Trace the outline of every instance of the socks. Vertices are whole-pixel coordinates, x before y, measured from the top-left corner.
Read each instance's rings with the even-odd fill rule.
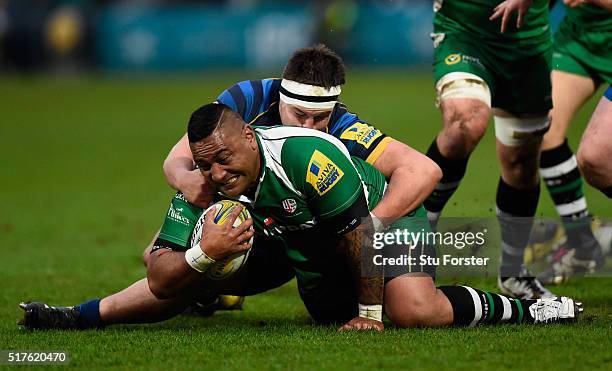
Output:
[[[436,186],[434,190],[423,203],[428,213],[428,218],[435,226],[442,210],[459,185],[465,173],[469,157],[459,160],[452,160],[443,156],[440,152],[435,139],[434,139],[427,152],[427,156],[435,162],[441,169],[443,173],[442,179]]]
[[[576,258],[581,259],[589,259],[597,244],[591,229],[591,216],[588,211],[583,189],[583,181],[577,165],[576,159],[566,140],[560,146],[542,152],[540,163],[540,172],[566,230],[568,246],[576,249]]]
[[[540,189],[539,185],[532,189],[528,190],[521,190],[513,187],[507,184],[500,178],[496,195],[497,214],[500,225],[502,249],[502,260],[500,270],[501,277],[519,277],[524,257],[524,251],[528,241],[532,226],[539,198]]]
[[[528,307],[537,301],[535,300],[516,299],[493,293],[483,291],[466,286],[442,286],[438,287],[448,298],[453,308],[453,325],[458,326],[467,326],[471,327],[482,324],[511,323],[533,323],[534,319],[531,315]]]
[[[601,190],[608,198],[612,198],[612,186],[606,188]]]
[[[100,304],[100,299],[93,299],[75,307],[80,313],[79,319],[80,323],[83,328],[90,328],[100,326],[102,325],[100,318],[100,314],[99,310]]]

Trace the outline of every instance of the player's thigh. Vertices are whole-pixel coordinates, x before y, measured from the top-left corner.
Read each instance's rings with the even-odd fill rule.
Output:
[[[479,101],[486,107],[490,107],[492,90],[494,90],[494,80],[481,55],[487,51],[475,44],[467,37],[458,34],[448,33],[437,46],[434,51],[433,71],[436,91],[436,104],[441,107],[445,123],[452,121],[453,117],[465,112],[467,117],[478,116]],[[447,101],[451,103],[443,104]]]
[[[433,278],[425,274],[420,274],[409,274],[395,278],[386,283],[385,288],[385,297],[384,306],[385,312],[389,319],[397,325],[401,327],[428,326],[439,326],[451,324],[453,319],[453,309],[448,299],[436,288]]]
[[[485,133],[490,113],[491,97],[494,86],[494,80],[485,64],[483,54],[488,52],[476,44],[467,36],[457,33],[446,33],[444,37],[437,45],[434,51],[433,69],[436,92],[436,103],[441,109],[444,127],[438,137],[438,144],[443,155],[463,157],[470,153]]]
[[[436,272],[436,268],[435,259],[437,255],[435,247],[432,245],[433,241],[429,244],[427,235],[432,232],[425,209],[421,206],[407,215],[397,220],[386,229],[382,240],[383,246],[379,251],[381,252],[377,262],[385,264],[384,269],[386,281],[408,274],[423,273],[435,278]],[[391,235],[396,238],[388,239]],[[392,243],[384,243],[388,241]]]
[[[604,96],[602,97],[595,110],[584,133],[579,146],[578,153],[578,160],[582,170],[603,174],[608,178],[612,179],[612,163],[610,160],[612,156],[612,101]],[[612,86],[608,91],[611,99],[612,97]]]
[[[496,109],[501,109],[515,117],[523,117],[543,113],[548,113],[552,106],[551,68],[550,63],[552,48],[548,48],[543,52],[534,55],[513,60],[499,60],[497,68],[496,81],[496,90],[492,100],[492,106]]]

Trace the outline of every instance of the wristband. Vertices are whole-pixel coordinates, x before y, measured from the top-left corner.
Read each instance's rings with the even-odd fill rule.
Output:
[[[386,228],[382,221],[372,213],[370,211],[370,216],[372,220],[374,231],[375,232],[379,232],[385,229]]]
[[[359,317],[366,318],[382,322],[382,305],[366,305],[359,303],[358,305],[359,313]]]
[[[185,259],[188,265],[192,267],[192,268],[200,273],[202,273],[207,270],[209,266],[215,263],[215,260],[207,256],[202,250],[198,244],[185,252]]]

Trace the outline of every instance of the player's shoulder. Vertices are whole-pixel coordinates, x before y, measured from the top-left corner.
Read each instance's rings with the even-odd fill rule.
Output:
[[[245,97],[262,96],[277,94],[282,80],[278,78],[267,78],[265,79],[244,80],[236,83],[227,89],[225,91],[235,97],[241,95]]]
[[[317,130],[292,126],[277,125],[269,127],[255,127],[255,131],[260,139],[266,146],[279,147],[284,154],[293,154],[297,155],[311,149],[322,148],[334,148],[344,153],[346,149],[342,143],[338,139],[331,135]]]
[[[338,103],[331,115],[328,127],[328,132],[335,137],[343,139],[342,135],[348,132],[354,132],[367,127],[375,129],[373,126],[364,120],[360,119],[356,113],[350,111],[347,106],[341,103]]]

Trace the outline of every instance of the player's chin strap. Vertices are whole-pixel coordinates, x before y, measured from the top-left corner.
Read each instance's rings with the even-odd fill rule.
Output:
[[[366,318],[382,322],[382,312],[383,306],[381,305],[367,305],[359,303],[358,305],[359,313],[359,317]]]
[[[296,105],[306,108],[315,109],[333,109],[338,100],[341,90],[341,86],[335,86],[328,89],[324,87],[300,83],[292,80],[282,79],[279,91],[280,100],[287,104]]]

